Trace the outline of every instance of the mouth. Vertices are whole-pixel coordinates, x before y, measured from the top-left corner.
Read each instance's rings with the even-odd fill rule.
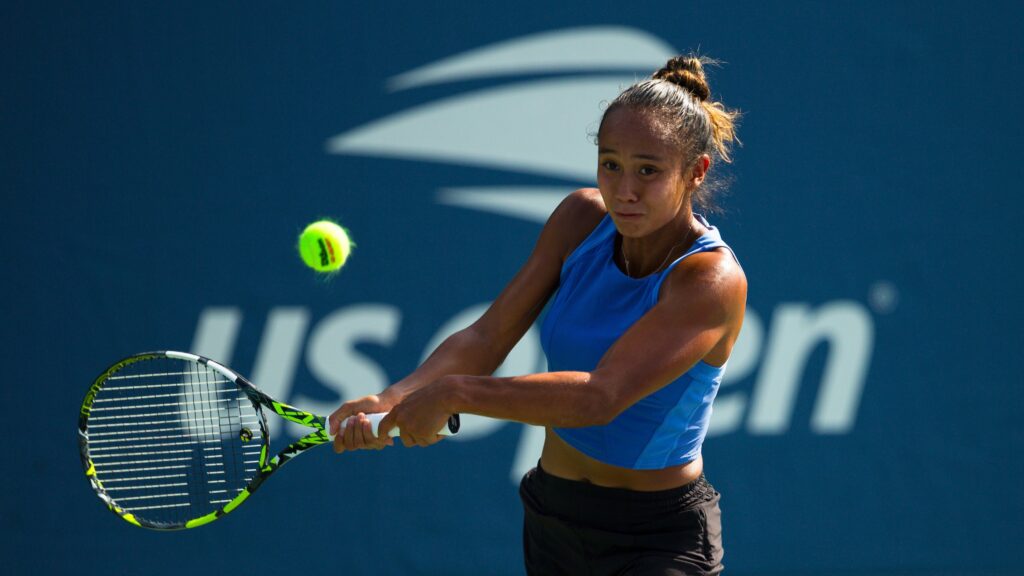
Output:
[[[641,218],[644,215],[641,213],[615,211],[614,213],[617,218],[624,220],[633,220]]]

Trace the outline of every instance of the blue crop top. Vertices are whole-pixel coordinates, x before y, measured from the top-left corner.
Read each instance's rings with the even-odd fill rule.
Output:
[[[542,325],[541,340],[550,371],[593,371],[608,349],[627,329],[657,303],[661,282],[678,263],[693,254],[727,246],[716,229],[701,217],[696,217],[709,229],[684,254],[663,271],[641,278],[630,278],[618,268],[613,257],[617,231],[611,218],[607,215],[567,259],[562,268],[559,288]],[[602,462],[631,469],[660,469],[688,462],[698,457],[708,428],[712,405],[726,367],[717,367],[701,361],[677,379],[635,403],[606,425],[577,428],[554,428],[559,437],[581,452]]]

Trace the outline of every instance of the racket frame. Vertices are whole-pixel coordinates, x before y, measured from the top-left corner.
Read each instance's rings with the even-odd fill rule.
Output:
[[[272,473],[296,456],[313,447],[332,441],[328,433],[326,418],[299,409],[276,400],[262,392],[246,379],[232,370],[208,358],[190,353],[171,351],[155,351],[137,354],[123,359],[108,368],[96,378],[85,396],[79,415],[79,441],[80,455],[85,474],[96,493],[113,513],[135,526],[157,530],[176,530],[192,528],[207,524],[231,512],[247,499]],[[137,516],[120,506],[107,492],[97,474],[89,450],[88,422],[94,400],[110,376],[134,362],[166,358],[195,362],[212,369],[230,381],[234,382],[252,403],[260,418],[262,443],[256,474],[240,492],[217,510],[184,522],[155,524]],[[284,419],[310,428],[314,430],[287,446],[274,456],[269,458],[269,433],[263,411],[264,406]]]

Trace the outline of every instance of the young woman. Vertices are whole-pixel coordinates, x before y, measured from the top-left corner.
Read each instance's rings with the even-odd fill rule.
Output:
[[[650,78],[623,91],[606,109],[598,134],[598,189],[581,189],[567,197],[549,218],[528,261],[478,322],[447,339],[416,371],[379,394],[344,403],[330,418],[335,433],[344,417],[357,417],[335,440],[336,452],[390,445],[386,431],[398,426],[404,445],[429,446],[441,438],[435,435],[451,413],[472,413],[547,427],[546,439],[539,465],[525,476],[519,489],[525,507],[524,550],[528,574],[716,574],[723,570],[719,495],[704,478],[701,450],[715,396],[743,319],[747,283],[739,264],[717,230],[692,209],[709,205],[707,174],[714,161],[728,161],[736,114],[711,99],[700,57],[676,57]],[[554,296],[541,331],[550,372],[507,378],[489,377]],[[377,439],[364,414],[387,411]]]

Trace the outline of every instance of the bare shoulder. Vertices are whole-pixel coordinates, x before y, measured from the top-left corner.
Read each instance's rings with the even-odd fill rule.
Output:
[[[579,227],[588,228],[587,233],[597,225],[607,212],[599,190],[595,188],[581,188],[566,196],[552,214],[549,221],[562,226],[573,228]]]
[[[561,255],[563,260],[596,228],[607,212],[599,190],[595,188],[581,188],[566,196],[549,218],[544,230],[544,234],[551,236],[556,242],[560,248]]]
[[[710,312],[716,312],[727,317],[742,314],[745,307],[747,291],[747,280],[743,270],[727,248],[720,248],[689,256],[671,271],[664,284],[661,295],[662,299],[680,297],[699,302]]]

